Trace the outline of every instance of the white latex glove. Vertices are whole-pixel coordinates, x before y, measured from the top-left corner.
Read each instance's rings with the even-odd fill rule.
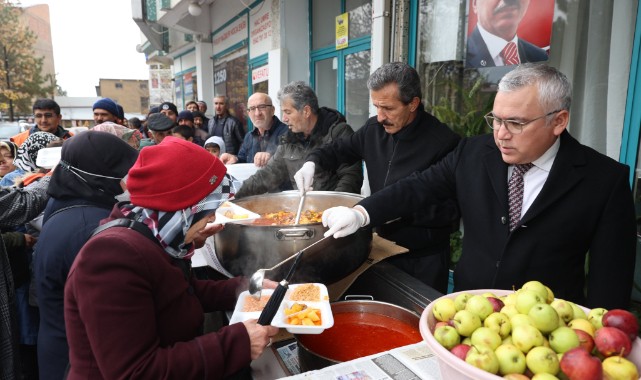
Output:
[[[324,236],[332,236],[335,238],[345,237],[354,233],[360,228],[366,226],[366,216],[354,208],[350,208],[343,206],[328,208],[323,212],[322,219],[323,226],[328,227],[328,231],[325,232]]]
[[[312,187],[315,170],[315,166],[314,162],[309,161],[304,163],[300,170],[295,173],[294,177],[297,187],[303,196],[307,191],[311,191]]]

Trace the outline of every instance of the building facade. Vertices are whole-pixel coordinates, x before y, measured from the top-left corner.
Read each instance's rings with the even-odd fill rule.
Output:
[[[110,98],[114,100],[123,107],[126,113],[146,114],[149,108],[149,81],[145,80],[101,79],[96,90],[97,96],[102,97]]]

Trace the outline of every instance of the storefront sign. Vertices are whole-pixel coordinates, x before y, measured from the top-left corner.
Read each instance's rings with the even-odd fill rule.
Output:
[[[250,46],[251,59],[267,53],[271,49],[272,29],[272,21],[273,21],[271,13],[272,4],[272,0],[264,0],[256,9],[260,9],[254,14],[250,14],[249,24]]]
[[[213,38],[213,53],[215,55],[229,48],[242,41],[247,39],[248,33],[247,17],[243,16],[236,20],[215,34]]]
[[[215,71],[214,74],[214,83],[215,85],[218,84],[225,82],[227,79],[227,74],[226,69],[220,69],[222,70]]]
[[[349,39],[348,34],[348,13],[344,13],[336,17],[336,29],[335,33],[336,37],[335,44],[337,50],[347,48]]]
[[[252,84],[255,84],[263,82],[268,80],[269,74],[269,69],[268,65],[266,65],[252,70]]]

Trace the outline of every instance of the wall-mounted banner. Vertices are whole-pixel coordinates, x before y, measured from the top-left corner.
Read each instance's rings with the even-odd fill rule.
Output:
[[[348,13],[344,13],[336,17],[336,29],[335,33],[336,37],[335,44],[337,50],[347,48],[349,41],[349,34],[348,19],[349,21]]]

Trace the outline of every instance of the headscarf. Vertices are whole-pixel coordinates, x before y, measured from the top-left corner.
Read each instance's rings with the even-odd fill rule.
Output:
[[[140,141],[142,138],[142,134],[136,129],[131,129],[116,123],[110,122],[104,122],[100,124],[93,127],[90,131],[100,131],[109,133],[117,136],[127,143],[133,147],[137,149],[140,145]]]
[[[29,172],[37,170],[36,160],[38,151],[43,148],[44,148],[52,141],[53,141],[59,138],[50,132],[40,132],[31,133],[19,148],[17,155],[14,161],[14,165],[18,168],[24,171]]]
[[[120,208],[124,215],[129,218],[146,224],[151,230],[167,254],[174,258],[187,259],[194,254],[194,244],[185,244],[184,240],[187,232],[192,225],[216,209],[224,202],[234,196],[236,189],[234,185],[235,179],[226,173],[218,187],[195,205],[181,210],[169,212],[149,209],[129,203],[123,204]]]
[[[0,148],[4,148],[8,150],[11,155],[13,159],[15,159],[17,154],[18,148],[16,144],[11,141],[0,141]]]
[[[224,140],[219,136],[213,136],[208,138],[203,146],[206,147],[207,144],[216,144],[219,146],[220,150],[220,155],[224,154],[226,152]]]
[[[137,150],[130,146],[126,142],[111,134],[103,132],[91,132],[79,134],[65,141],[62,146],[61,159],[53,175],[47,191],[50,196],[59,199],[81,198],[109,206],[115,205],[116,201],[115,196],[123,192],[119,180],[124,177],[135,161],[138,154]]]

